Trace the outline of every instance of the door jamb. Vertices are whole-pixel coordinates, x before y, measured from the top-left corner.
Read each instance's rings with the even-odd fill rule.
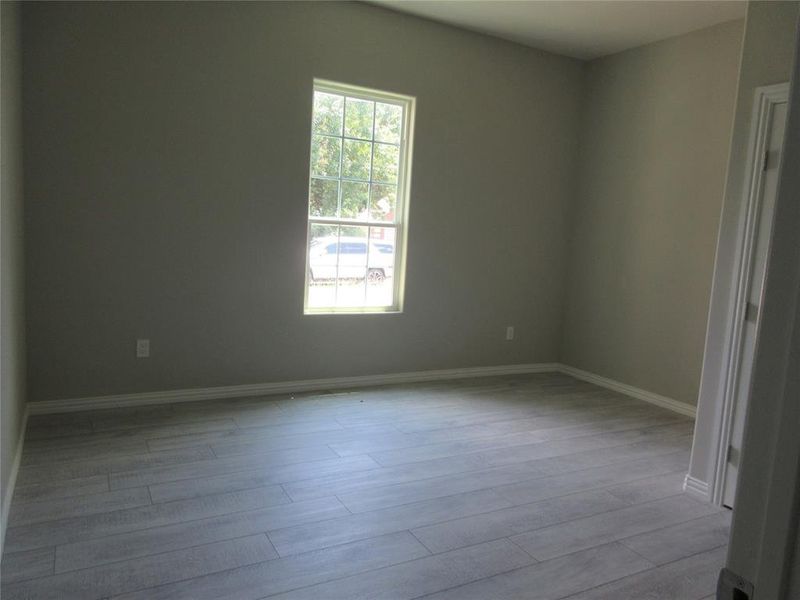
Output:
[[[749,288],[751,283],[754,246],[761,206],[760,193],[762,189],[766,147],[770,121],[775,104],[789,101],[789,82],[756,88],[748,149],[747,170],[742,201],[743,208],[735,251],[735,278],[729,295],[733,309],[727,320],[722,359],[723,370],[720,381],[722,391],[718,425],[715,429],[716,443],[712,445],[713,451],[712,476],[709,486],[710,501],[714,504],[722,506],[728,461],[728,449],[731,439],[734,412],[742,354],[744,320]]]

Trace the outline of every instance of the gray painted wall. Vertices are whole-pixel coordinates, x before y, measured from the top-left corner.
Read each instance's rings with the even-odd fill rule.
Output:
[[[49,4],[24,5],[29,397],[33,401],[107,394],[470,366],[552,361],[558,358],[566,262],[567,222],[574,190],[582,74],[580,62],[370,6],[296,3],[117,3]],[[314,76],[417,96],[405,309],[402,315],[303,316],[304,243],[312,81]],[[134,339],[151,338],[151,359],[134,359]],[[518,339],[505,342],[505,325],[515,325]]]
[[[0,554],[4,536],[7,512],[11,497],[6,498],[21,431],[25,397],[25,358],[23,232],[23,206],[21,84],[20,12],[17,3],[1,2],[0,7],[0,36],[2,40],[0,72],[2,95],[0,102],[0,168],[2,175],[0,179],[0,293],[0,497],[2,501],[2,513],[0,537]]]
[[[722,200],[734,104],[743,22],[734,21],[607,57],[587,64],[579,175],[581,185],[572,228],[570,268],[561,359],[567,364],[690,404],[696,403],[701,367],[718,220]]]
[[[799,2],[751,2],[748,7],[735,114],[724,202],[722,209],[714,274],[715,286],[711,298],[709,312],[709,326],[705,343],[706,363],[700,391],[694,443],[689,475],[701,481],[709,482],[712,478],[714,448],[709,445],[717,439],[712,434],[720,427],[718,420],[721,401],[718,395],[722,348],[725,341],[724,323],[732,308],[729,304],[729,291],[733,283],[736,240],[741,214],[742,198],[755,88],[788,81],[791,73]]]

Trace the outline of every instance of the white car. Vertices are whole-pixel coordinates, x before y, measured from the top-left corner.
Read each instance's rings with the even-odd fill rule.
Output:
[[[378,283],[393,275],[394,261],[394,244],[389,241],[359,237],[338,237],[332,236],[313,239],[310,246],[309,259],[309,274],[312,281],[336,279],[366,279],[373,283]]]

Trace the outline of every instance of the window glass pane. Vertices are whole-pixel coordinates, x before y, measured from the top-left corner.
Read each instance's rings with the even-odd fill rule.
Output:
[[[342,113],[344,109],[344,97],[333,94],[327,94],[324,92],[314,92],[314,133],[323,133],[327,135],[342,135]]]
[[[363,100],[348,97],[346,102],[345,115],[345,136],[369,140],[372,139],[373,127],[373,121],[375,102]]]
[[[308,306],[316,308],[331,306],[335,305],[335,286],[338,262],[338,226],[332,225],[311,224],[310,229],[308,257]]]
[[[385,182],[396,184],[398,175],[399,147],[392,145],[382,144],[376,143],[374,146],[372,172],[372,181]]]
[[[375,140],[380,141],[399,144],[400,140],[402,121],[402,107],[397,105],[378,103],[376,104],[375,125]]]
[[[342,166],[342,177],[365,180],[369,179],[371,156],[371,143],[346,139],[344,141],[344,154]]]
[[[311,157],[312,171],[312,175],[330,176],[335,177],[339,176],[340,159],[341,151],[341,138],[313,135]]]
[[[394,286],[396,229],[388,227],[371,227],[369,232],[370,242],[370,251],[367,271],[366,302],[367,306],[381,307],[393,305]]]
[[[342,131],[344,100],[344,96],[321,92],[314,92],[313,125],[313,129],[316,134],[341,135]]]
[[[361,226],[352,226],[340,225],[340,242],[358,242],[362,243],[366,241],[367,235],[367,227]]]
[[[366,220],[368,217],[367,208],[369,193],[369,184],[360,182],[342,181],[342,194],[341,217],[345,218]]]
[[[372,184],[370,194],[370,219],[375,220],[391,222],[395,220],[396,194],[396,186]]]
[[[338,276],[336,288],[336,306],[364,306],[365,300],[365,279],[369,248],[367,227],[340,226],[338,269]]]
[[[332,180],[312,178],[311,180],[309,198],[309,208],[311,216],[326,217],[337,217],[338,195],[338,180]]]

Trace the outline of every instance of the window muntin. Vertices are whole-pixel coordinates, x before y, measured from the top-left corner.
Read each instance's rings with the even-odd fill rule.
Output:
[[[305,313],[362,312],[388,312],[401,310],[404,272],[405,234],[413,104],[413,98],[315,80],[311,137]]]

